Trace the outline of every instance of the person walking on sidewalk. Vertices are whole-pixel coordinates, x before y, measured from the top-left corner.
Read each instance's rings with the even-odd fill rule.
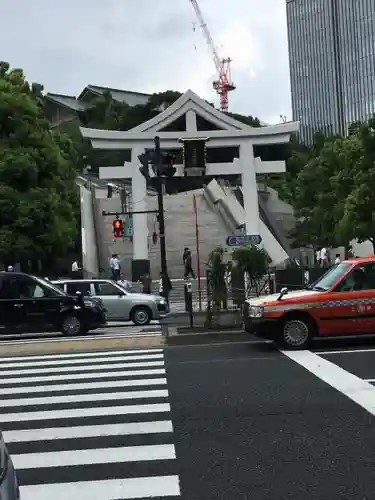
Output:
[[[172,289],[172,285],[168,275],[165,273],[160,272],[159,289],[159,295],[165,298],[169,304],[169,295]]]
[[[184,263],[185,267],[184,277],[185,279],[189,277],[190,276],[194,279],[195,279],[195,275],[192,266],[192,257],[191,252],[192,251],[188,250],[186,255]]]
[[[141,277],[142,287],[143,287],[142,292],[142,293],[147,294],[151,294],[152,282],[150,274],[147,273]]]

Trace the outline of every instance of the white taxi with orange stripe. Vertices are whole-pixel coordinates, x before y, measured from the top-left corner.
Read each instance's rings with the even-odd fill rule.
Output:
[[[332,267],[317,281],[304,290],[290,292],[285,288],[278,294],[269,295],[247,300],[244,305],[244,322],[245,330],[260,336],[274,340],[285,348],[300,349],[307,348],[314,336],[330,336],[368,334],[375,334],[375,255],[369,257],[346,260]]]

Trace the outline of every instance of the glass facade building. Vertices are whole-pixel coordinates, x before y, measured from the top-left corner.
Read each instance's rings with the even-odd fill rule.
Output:
[[[375,112],[375,0],[286,0],[293,119],[301,121],[301,138],[304,142],[311,143],[315,132],[321,131],[327,135],[338,133],[345,134],[350,124],[358,120],[364,120]]]

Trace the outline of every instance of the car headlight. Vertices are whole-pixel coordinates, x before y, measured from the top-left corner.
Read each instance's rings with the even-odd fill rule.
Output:
[[[157,301],[161,304],[166,304],[166,300],[163,298],[161,298]]]
[[[264,309],[263,307],[257,306],[251,306],[250,304],[248,311],[248,316],[252,318],[259,318],[263,317]]]
[[[95,308],[97,307],[97,304],[93,301],[85,301],[85,307],[94,309]]]

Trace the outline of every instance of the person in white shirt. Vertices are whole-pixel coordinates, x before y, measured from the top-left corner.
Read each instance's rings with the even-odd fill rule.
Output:
[[[120,278],[120,271],[121,265],[120,267],[120,262],[119,258],[117,254],[113,254],[110,260],[110,265],[113,279],[117,282]]]
[[[71,269],[73,279],[77,279],[79,276],[79,265],[76,259],[75,261],[73,261]]]
[[[316,252],[315,256],[317,265],[320,266],[321,257],[321,253],[319,249]]]
[[[121,273],[120,278],[118,281],[118,284],[128,292],[131,292],[131,282],[127,281],[123,273]]]
[[[320,251],[321,268],[322,267],[327,267],[328,265],[328,253],[326,248],[324,247],[322,247]]]

